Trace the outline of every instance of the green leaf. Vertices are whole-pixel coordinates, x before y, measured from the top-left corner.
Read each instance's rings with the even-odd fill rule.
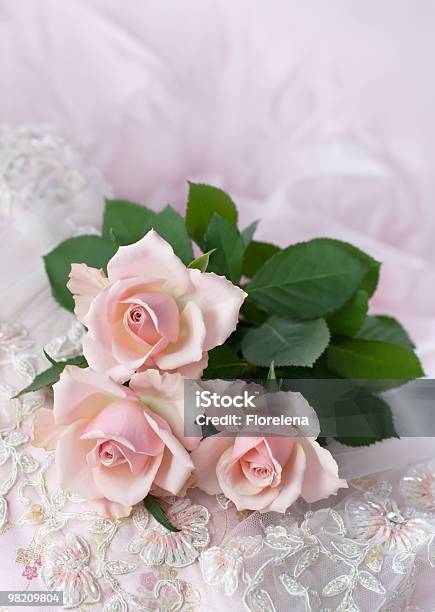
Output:
[[[34,380],[25,388],[20,391],[15,397],[15,399],[27,393],[36,391],[41,389],[47,386],[52,385],[58,381],[62,370],[56,365],[49,368],[36,376]]]
[[[67,359],[67,360],[59,362],[55,362],[58,364],[56,365],[61,365],[63,370],[67,365],[69,365],[78,366],[83,368],[88,367],[88,364],[86,359],[84,355],[80,355],[75,357]]]
[[[366,316],[368,308],[368,294],[363,290],[358,290],[352,298],[345,303],[342,307],[327,319],[328,325],[332,333],[347,336],[355,336],[362,326]]]
[[[243,317],[243,320],[258,326],[265,321],[268,317],[267,313],[258,309],[247,297],[241,307],[241,313]]]
[[[373,385],[365,382],[347,379],[335,382],[315,375],[313,379],[303,373],[291,380],[292,374],[288,375],[289,368],[284,368],[281,375],[281,369],[277,369],[277,376],[284,376],[282,390],[301,393],[316,413],[320,421],[321,435],[327,437],[332,436],[344,443],[354,446],[369,444],[382,439],[396,436],[394,425],[390,408],[386,402],[373,393]]]
[[[313,367],[284,366],[277,368],[276,369],[277,376],[285,382],[289,379],[294,379],[298,380],[303,379],[315,379],[316,377],[313,371]],[[287,390],[292,390],[291,388]]]
[[[302,322],[283,319],[275,316],[270,318],[258,328],[252,329],[247,333],[242,342],[242,354],[249,362],[259,366],[269,366],[272,360],[276,366],[311,366],[323,352],[329,343],[329,332],[326,324],[323,319]]]
[[[257,220],[252,223],[243,230],[242,229],[241,234],[245,247],[252,241],[254,235],[258,225],[259,221]]]
[[[208,366],[203,375],[203,379],[212,379],[217,378],[231,380],[239,377],[242,373],[247,364],[241,359],[240,359],[232,349],[226,345],[222,345],[212,349],[209,353],[209,357]]]
[[[209,271],[226,277],[234,283],[239,281],[242,271],[242,264],[244,249],[244,244],[241,236],[236,227],[227,220],[215,213],[212,218],[209,224],[205,235],[204,246],[207,251],[215,249],[215,251],[210,258]]]
[[[102,237],[94,235],[86,235],[71,238],[61,243],[49,253],[43,257],[46,271],[50,282],[53,296],[58,302],[62,306],[68,310],[74,311],[74,303],[73,298],[66,286],[69,276],[72,263],[84,263],[92,267],[105,269],[108,262],[116,252],[117,248],[112,242]]]
[[[389,380],[398,380],[405,381],[420,377],[424,375],[419,361],[412,349],[384,342],[359,339],[352,339],[330,346],[327,350],[327,367],[341,376],[352,379],[371,379],[383,381],[387,384]]]
[[[280,248],[272,244],[264,242],[251,241],[246,248],[243,261],[243,275],[251,279],[256,273],[266,262],[270,258],[281,250]]]
[[[222,217],[226,219],[231,223],[236,225],[238,216],[236,206],[228,194],[218,188],[206,185],[189,182],[189,190],[186,214],[186,226],[189,234],[192,239],[203,248],[204,244],[204,238],[208,225],[212,218],[214,213],[218,213]]]
[[[317,360],[312,369],[313,374],[314,378],[323,380],[328,379],[340,379],[341,377],[336,373],[331,371],[327,366],[327,352],[326,350],[318,360]]]
[[[53,365],[57,365],[58,362],[51,357],[46,351],[47,350],[43,349],[43,353],[47,360]]]
[[[269,368],[265,384],[264,385],[265,389],[270,393],[274,393],[281,390],[282,380],[277,380],[274,361],[272,361]]]
[[[241,350],[241,344],[243,339],[246,334],[251,328],[251,326],[245,325],[244,322],[240,321],[236,328],[229,337],[226,342],[226,345],[232,349],[235,353],[239,353]]]
[[[358,338],[369,340],[375,340],[382,341],[401,346],[414,348],[415,345],[401,324],[394,318],[382,315],[376,316],[367,316],[361,329],[357,335]]]
[[[337,406],[336,417],[337,423],[340,423],[340,418],[343,419],[344,430],[343,435],[335,435],[334,439],[343,444],[353,447],[368,446],[382,440],[390,438],[399,438],[395,428],[391,410],[386,401],[379,397],[372,394],[359,393],[353,400],[355,404],[352,416],[345,416],[350,407]],[[351,431],[353,435],[345,435]],[[358,436],[354,436],[354,432],[358,432]],[[340,413],[344,413],[344,419]]]
[[[155,497],[150,494],[148,494],[144,501],[144,506],[156,520],[159,523],[167,529],[172,532],[180,532],[180,529],[176,527],[171,523],[166,514],[160,505]]]
[[[268,373],[267,377],[267,381],[274,380],[276,380],[275,363],[273,360],[270,364]]]
[[[188,268],[194,269],[198,269],[202,272],[206,272],[209,264],[209,260],[210,256],[216,249],[211,249],[211,250],[203,254],[192,261],[188,266]]]
[[[317,318],[331,313],[339,308],[356,292],[367,269],[365,265],[352,254],[336,245],[313,240],[291,246],[271,257],[257,272],[245,289],[249,292],[249,297],[261,309],[271,314],[299,319]]]
[[[378,285],[381,263],[379,262],[369,255],[355,246],[347,242],[329,238],[319,238],[312,241],[321,244],[331,244],[336,246],[347,252],[355,257],[365,266],[367,270],[362,280],[360,288],[364,290],[371,297],[375,291]]]
[[[110,239],[115,236],[119,245],[128,245],[136,242],[142,238],[145,234],[148,223],[155,213],[151,210],[145,207],[127,200],[106,200],[103,221],[103,237]]]
[[[118,248],[121,244],[116,235],[113,229],[114,228],[110,228],[109,233],[109,237],[110,241],[114,243],[117,249]]]
[[[37,375],[33,381],[25,388],[20,391],[15,397],[15,399],[27,393],[33,392],[54,384],[58,381],[62,372],[67,365],[75,365],[81,367],[87,367],[87,362],[83,355],[60,362],[57,362],[50,357],[44,350],[44,354],[48,360],[52,363],[51,367]]]
[[[145,228],[144,235],[152,228],[173,247],[175,253],[186,265],[192,261],[193,255],[192,244],[187,232],[185,222],[181,215],[168,204],[162,211],[152,216]]]

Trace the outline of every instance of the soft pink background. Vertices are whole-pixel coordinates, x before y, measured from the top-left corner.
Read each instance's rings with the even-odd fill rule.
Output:
[[[207,180],[230,190],[240,203],[244,223],[262,217],[258,237],[283,244],[321,234],[350,239],[385,262],[382,281],[373,309],[399,315],[414,335],[428,372],[435,373],[434,236],[435,90],[433,75],[435,4],[432,0],[370,0],[288,1],[261,2],[256,0],[128,0],[76,0],[70,3],[53,0],[0,0],[0,121],[49,123],[74,136],[87,147],[88,159],[102,171],[116,194],[158,207],[169,201],[182,209],[186,193],[185,178]]]

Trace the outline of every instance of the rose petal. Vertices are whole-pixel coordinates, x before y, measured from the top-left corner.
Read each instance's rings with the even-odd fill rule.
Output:
[[[307,463],[305,455],[300,445],[296,443],[293,448],[292,454],[286,465],[282,466],[281,481],[278,487],[274,489],[278,491],[278,495],[261,512],[272,511],[283,513],[300,497]]]
[[[220,487],[225,496],[229,498],[236,506],[238,510],[256,510],[263,511],[272,503],[279,493],[279,489],[268,486],[263,488],[255,486],[246,479],[241,469],[239,461],[234,461],[232,454],[232,449],[230,448],[222,454],[216,467],[217,477]]]
[[[128,369],[134,371],[141,367],[154,352],[158,352],[159,348],[167,345],[167,341],[163,338],[155,345],[150,345],[137,336],[135,336],[125,329],[125,324],[121,321],[112,326],[112,352],[114,359]]]
[[[237,490],[236,498],[257,496],[267,488],[263,483],[260,485],[246,478],[243,468],[243,458],[238,461],[231,461],[228,455],[223,454],[218,464],[217,470],[218,474],[218,480],[222,488],[224,482],[225,480],[223,491]],[[233,493],[231,499],[235,500]]]
[[[155,485],[173,495],[179,495],[192,475],[193,465],[189,458],[187,452],[180,461],[180,453],[175,454],[167,448],[165,449],[162,462],[154,480]],[[180,450],[182,448],[180,444]]]
[[[117,450],[118,454],[125,460],[121,462],[127,461],[133,474],[138,475],[144,471],[149,460],[149,455],[142,454],[135,451],[118,441],[110,440],[111,446]],[[101,461],[100,454],[101,440],[98,440],[94,448],[86,457],[86,461],[90,467],[98,467]]]
[[[96,295],[90,304],[86,317],[84,317],[83,322],[89,330],[91,330],[92,336],[107,349],[111,346],[111,333],[112,321],[108,319],[109,301],[110,293],[115,288],[112,286],[108,286]],[[127,309],[125,305],[123,309]]]
[[[89,500],[101,498],[103,494],[94,481],[93,471],[88,465],[86,461],[86,455],[93,449],[94,441],[90,440],[82,440],[81,437],[88,423],[88,419],[80,419],[65,428],[64,432],[59,437],[56,449],[55,461],[60,485],[65,489],[76,493]]]
[[[233,439],[234,444],[232,452],[232,458],[235,462],[252,449],[259,445],[263,442],[264,438],[262,437],[256,437],[240,436]]]
[[[204,350],[208,351],[224,342],[236,328],[238,321],[240,308],[248,294],[233,284],[223,276],[219,276],[213,273],[202,273],[196,269],[188,269],[192,288],[187,294],[185,299],[194,301],[202,311],[206,332],[204,343]]]
[[[88,266],[82,263],[72,263],[67,286],[73,295],[75,302],[75,307],[74,311],[78,319],[83,322],[88,312],[91,303],[98,293],[104,289],[110,283],[102,271]]]
[[[129,379],[133,373],[133,370],[129,369],[124,365],[116,361],[111,353],[107,351],[102,345],[95,340],[89,332],[87,332],[82,340],[82,346],[84,355],[90,367],[97,372],[103,372],[113,380],[119,383],[123,383]]]
[[[108,371],[117,380],[126,379],[127,372],[133,372],[143,364],[152,352],[158,350],[160,343],[154,346],[148,345],[137,336],[132,334],[126,327],[123,321],[124,314],[128,308],[128,304],[118,302],[112,294],[116,292],[122,295],[126,294],[121,282],[119,282],[101,292],[93,301],[89,309],[85,322],[90,331],[84,339],[83,350],[89,364],[98,371]],[[162,339],[161,343],[168,343]]]
[[[304,480],[301,495],[309,504],[337,493],[338,489],[348,487],[346,481],[338,478],[338,466],[331,454],[327,449],[323,448],[312,438],[301,438],[299,441],[303,449],[306,456],[306,467]]]
[[[300,392],[282,391],[275,391],[265,396],[270,406],[271,411],[276,410],[276,414],[283,414],[284,416],[299,417],[306,417],[308,421],[308,425],[298,425],[297,430],[299,434],[303,434],[307,437],[317,437],[320,433],[320,424],[317,414]],[[294,427],[289,427],[289,431],[290,435],[296,433]]]
[[[185,497],[189,488],[195,487],[195,475],[192,473],[186,481],[183,486],[175,495],[178,497]],[[175,494],[172,494],[168,491],[154,484],[151,488],[150,493],[158,497],[166,497]]]
[[[149,457],[146,468],[141,475],[137,475],[133,474],[128,463],[121,464],[114,467],[107,467],[100,465],[97,469],[93,470],[95,482],[99,489],[104,492],[104,496],[110,500],[126,506],[132,506],[141,501],[147,496],[154,480],[162,459],[162,455],[158,455],[154,457]]]
[[[156,485],[174,494],[176,494],[183,486],[193,469],[193,463],[191,457],[170,430],[162,427],[161,419],[157,414],[145,413],[150,425],[159,436],[165,445],[165,450],[161,468],[160,468],[155,481]]]
[[[293,447],[297,442],[295,437],[273,436],[275,437],[267,437],[265,440],[265,444],[275,464],[278,463],[281,467],[285,465],[288,461],[293,451]]]
[[[106,406],[116,400],[131,397],[133,393],[126,387],[118,384],[104,374],[100,374],[88,368],[82,368],[75,366],[66,366],[62,373],[58,382],[53,385],[54,397],[54,406],[53,410],[55,423],[59,425],[69,424],[81,418],[91,418]]]
[[[194,302],[189,302],[185,307],[180,316],[180,336],[178,341],[169,345],[164,352],[153,356],[156,365],[163,370],[173,370],[191,363],[200,361],[202,359],[204,339],[206,332],[201,310]]]
[[[111,281],[125,278],[138,277],[145,280],[163,279],[167,280],[165,287],[169,292],[176,296],[182,295],[186,290],[189,284],[189,277],[187,269],[180,259],[175,255],[172,246],[157,234],[154,230],[150,230],[141,240],[131,245],[120,247],[117,252],[108,263],[108,276]]]
[[[184,379],[180,374],[174,373],[162,373],[157,370],[149,369],[144,372],[138,373],[132,376],[129,386],[141,399],[144,404],[155,414],[157,414],[165,420],[169,425],[172,431],[177,438],[187,450],[192,450],[197,447],[201,438],[201,428],[197,425],[197,436],[191,437],[185,437],[184,432]]]
[[[125,330],[136,342],[142,343],[146,346],[153,346],[162,338],[157,329],[157,317],[153,310],[147,305],[142,303],[138,304],[136,300],[131,304],[130,304],[124,314],[122,322]],[[140,320],[132,321],[132,313],[139,314],[140,312]]]
[[[57,443],[59,437],[64,430],[66,426],[55,426],[53,410],[41,407],[36,413],[32,422],[32,433],[33,437],[32,444],[33,446],[43,448],[48,451],[55,450]]]
[[[132,506],[127,506],[113,502],[109,500],[104,498],[94,500],[90,500],[88,503],[89,506],[95,510],[98,514],[102,516],[110,519],[115,520],[127,517],[131,514]]]
[[[201,440],[198,447],[190,454],[195,467],[196,482],[198,487],[205,492],[211,495],[217,494],[222,492],[217,476],[216,468],[219,460],[222,454],[233,446],[234,438],[222,436],[218,434]]]
[[[121,444],[119,444],[121,450],[126,458],[131,470],[134,475],[138,475],[142,473],[145,469],[147,464],[148,459],[148,455],[143,454],[133,451],[129,448]]]
[[[155,433],[154,428],[149,425],[149,421],[142,405],[138,402],[127,400],[121,400],[110,404],[97,414],[95,418],[91,419],[82,435],[82,439],[115,440],[135,452],[155,456],[162,453],[164,445],[160,437]]]
[[[108,298],[107,303],[107,316],[110,322],[114,322],[118,321],[122,318],[126,308],[125,301],[136,295],[151,292],[163,292],[166,279],[158,279],[146,282],[140,279],[134,277],[132,278],[120,280],[113,282],[107,294]]]
[[[272,457],[268,447],[264,442],[247,452],[239,461],[243,473],[246,479],[252,484],[262,488],[273,485],[275,481],[279,483],[281,472],[281,467]]]
[[[177,372],[183,376],[183,378],[194,380],[200,379],[202,375],[208,364],[209,357],[207,352],[203,352],[202,357],[199,361],[177,368]]]
[[[149,292],[145,293],[137,294],[123,301],[127,304],[135,304],[142,305],[148,312],[159,334],[165,338],[170,342],[176,342],[179,334],[179,312],[178,307],[174,299],[166,293],[162,292],[156,292],[154,293]]]

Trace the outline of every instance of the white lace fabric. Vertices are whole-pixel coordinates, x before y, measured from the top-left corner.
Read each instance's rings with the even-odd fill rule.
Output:
[[[434,462],[429,462],[412,468],[395,484],[367,478],[351,483],[351,490],[338,505],[311,510],[304,508],[305,504],[298,504],[282,516],[253,514],[232,531],[225,546],[208,549],[201,555],[201,565],[204,579],[209,585],[220,584],[228,596],[238,592],[248,610],[286,610],[291,601],[291,609],[298,611],[343,611],[353,612],[373,610],[411,610],[417,581],[433,579],[435,575],[435,547]]]
[[[423,451],[417,438],[412,443],[412,454],[394,456],[386,473],[379,446],[349,453],[346,458],[358,457],[358,470],[345,476],[358,476],[342,494],[310,507],[298,502],[284,515],[240,512],[223,496],[211,497],[192,489],[184,500],[165,499],[167,513],[180,532],[167,532],[139,503],[130,517],[115,522],[100,517],[88,508],[85,501],[58,487],[52,454],[31,446],[30,422],[37,409],[51,404],[50,391],[41,391],[12,399],[44,366],[43,348],[58,361],[80,354],[83,328],[73,317],[56,306],[50,295],[40,256],[69,234],[97,231],[103,205],[104,181],[88,165],[71,143],[42,129],[0,129],[1,206],[2,236],[8,238],[8,258],[3,260],[0,336],[0,545],[2,559],[1,590],[63,590],[65,607],[85,611],[122,612],[140,610],[161,612],[223,610],[260,612],[309,611],[324,612],[435,611],[435,449],[427,445]],[[372,475],[361,474],[365,455]],[[49,190],[37,191],[40,184],[51,184]],[[400,454],[400,440],[394,450]]]

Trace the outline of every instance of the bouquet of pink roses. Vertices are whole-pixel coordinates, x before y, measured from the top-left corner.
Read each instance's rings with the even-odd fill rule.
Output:
[[[57,363],[47,355],[52,367],[41,373],[23,393],[53,385],[54,407],[40,409],[34,420],[34,444],[54,451],[60,485],[84,497],[101,514],[114,517],[127,516],[134,505],[144,500],[151,512],[168,528],[172,528],[156,498],[184,494],[189,487],[197,486],[209,494],[223,493],[241,509],[284,512],[300,495],[310,503],[336,492],[346,484],[339,479],[336,462],[325,448],[311,435],[297,437],[237,436],[187,436],[184,427],[184,379],[266,379],[271,372],[286,378],[338,378],[408,380],[423,375],[410,338],[393,318],[368,315],[368,302],[378,283],[379,263],[352,245],[324,237],[284,248],[253,240],[256,223],[241,231],[237,228],[237,210],[230,197],[220,189],[191,183],[185,219],[169,206],[158,213],[128,201],[110,200],[106,203],[102,235],[78,236],[65,241],[44,258],[54,298],[77,316],[86,329],[83,341],[83,356]],[[396,434],[387,403],[379,400],[376,405],[382,415],[382,428],[372,439],[352,438],[351,444],[365,444]],[[288,401],[294,408],[301,401],[311,410],[300,394],[288,392]],[[192,239],[201,252],[195,259]]]

